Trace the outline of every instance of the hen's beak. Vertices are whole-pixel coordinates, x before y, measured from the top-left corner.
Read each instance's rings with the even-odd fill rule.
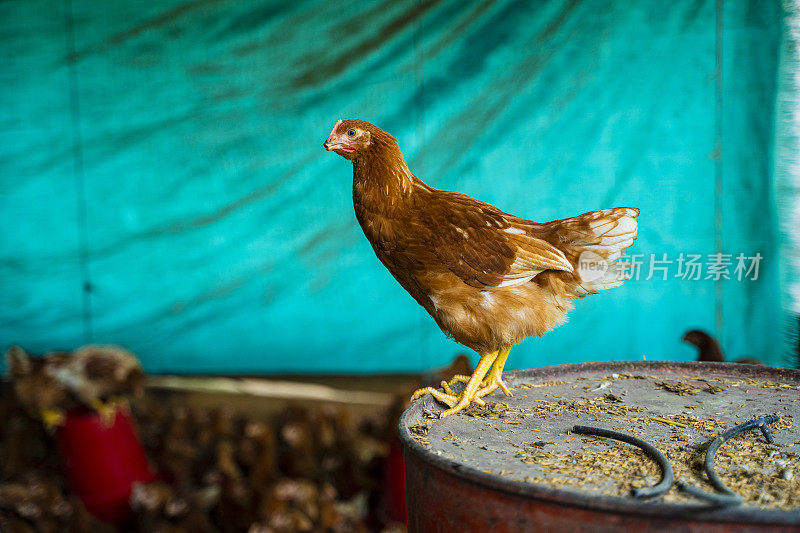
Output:
[[[328,137],[324,144],[325,149],[328,151],[340,150],[349,153],[356,151],[347,144],[348,143],[342,141],[336,133],[336,130],[341,122],[339,119],[334,127]]]
[[[340,150],[349,153],[356,151],[345,144],[340,142],[328,140],[324,144],[325,149],[329,151]]]

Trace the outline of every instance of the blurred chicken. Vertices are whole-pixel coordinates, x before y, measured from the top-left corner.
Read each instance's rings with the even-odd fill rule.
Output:
[[[376,255],[393,276],[432,317],[447,336],[477,351],[481,358],[472,376],[456,375],[447,386],[460,381],[467,384],[458,394],[445,385],[443,392],[428,386],[415,392],[414,399],[428,393],[449,407],[440,416],[454,414],[499,388],[508,396],[510,392],[500,376],[511,348],[528,336],[540,336],[566,320],[566,314],[573,306],[573,300],[621,285],[629,277],[620,258],[637,236],[638,209],[623,207],[596,211],[561,220],[538,223],[505,213],[493,206],[460,193],[434,189],[410,173],[395,138],[372,124],[359,120],[338,121],[323,145],[353,163],[353,195],[355,214]]]
[[[65,363],[69,358],[68,353],[58,352],[51,353],[46,357],[32,357],[20,347],[12,346],[6,353],[6,363],[16,396],[20,403],[31,416],[40,418],[49,429],[62,424],[64,420],[64,411],[72,400],[66,388],[55,376],[52,370],[56,367]]]
[[[130,505],[135,513],[138,530],[147,532],[176,531],[198,533],[218,531],[210,522],[208,515],[209,509],[215,505],[220,497],[217,487],[209,487],[196,489],[187,496],[178,495],[174,489],[160,480],[149,484],[135,483],[130,496]]]
[[[273,428],[264,422],[256,421],[249,421],[244,425],[242,437],[239,441],[237,449],[237,459],[249,473],[249,483],[254,486],[265,486],[277,476],[276,460],[276,440]]]
[[[6,352],[6,359],[15,392],[23,406],[33,415],[40,416],[49,429],[64,423],[64,410],[77,404],[83,404],[96,410],[107,424],[112,421],[117,402],[132,394],[141,395],[144,387],[144,375],[138,360],[128,351],[114,345],[87,345],[71,353],[51,352],[40,358],[32,357],[23,349],[14,345]]]
[[[135,485],[130,500],[135,516],[124,530],[133,533],[280,531],[378,531],[389,522],[373,506],[386,482],[380,475],[379,461],[387,453],[385,444],[376,439],[385,423],[383,411],[353,419],[341,406],[331,405],[283,410],[276,418],[252,419],[223,405],[213,409],[193,407],[189,398],[156,391],[131,403],[145,447],[159,475],[159,482]],[[87,514],[78,500],[67,493],[59,454],[53,452],[54,440],[36,421],[24,415],[10,386],[0,396],[0,476],[0,531],[97,533],[106,530]],[[309,477],[299,476],[282,468],[302,469]],[[56,488],[43,490],[42,482]]]
[[[18,481],[0,484],[0,532],[12,533],[26,531],[41,533],[61,533],[67,531],[90,531],[102,533],[116,530],[112,526],[99,522],[88,514],[76,497],[64,494],[59,486],[54,482],[35,475],[27,475]]]
[[[717,362],[724,362],[726,361],[718,341],[707,333],[700,330],[691,330],[684,335],[682,340],[695,346],[698,348],[698,361]],[[745,357],[736,359],[734,362],[742,364],[749,364],[762,365],[762,361],[752,358]]]

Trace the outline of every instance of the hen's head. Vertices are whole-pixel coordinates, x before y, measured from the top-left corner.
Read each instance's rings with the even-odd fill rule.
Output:
[[[354,161],[371,153],[376,153],[383,148],[397,149],[397,143],[396,139],[376,126],[368,122],[356,119],[338,120],[324,144],[326,150],[335,152],[350,161]]]
[[[683,341],[694,345],[699,348],[704,348],[702,347],[708,346],[714,342],[713,338],[709,335],[703,331],[699,330],[693,330],[686,332],[682,339]]]
[[[141,396],[144,390],[144,374],[140,363],[134,354],[123,348],[113,345],[86,345],[73,352],[72,357],[80,360],[84,375],[78,376],[87,382],[91,382],[96,391],[102,396],[135,394],[137,396]]]

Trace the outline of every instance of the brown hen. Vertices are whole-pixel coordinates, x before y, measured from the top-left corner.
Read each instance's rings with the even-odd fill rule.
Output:
[[[128,351],[115,345],[86,345],[71,353],[61,352],[51,352],[42,357],[32,357],[20,346],[12,346],[6,353],[7,363],[16,394],[22,405],[34,416],[39,415],[49,429],[64,423],[63,410],[78,403],[97,409],[105,422],[110,423],[113,419],[117,401],[130,394],[141,395],[144,387],[144,375],[138,359]]]
[[[368,122],[352,119],[337,122],[323,146],[353,163],[353,198],[356,217],[380,261],[421,306],[431,315],[445,334],[478,352],[481,358],[472,376],[457,375],[440,390],[429,387],[416,391],[414,400],[427,392],[450,407],[439,416],[454,414],[498,388],[511,395],[500,377],[511,347],[529,336],[540,336],[565,320],[574,300],[622,284],[628,277],[620,257],[636,238],[638,209],[623,207],[598,211],[541,224],[502,212],[495,207],[460,193],[433,189],[410,172],[395,138]],[[460,381],[467,385],[457,394],[449,386]]]

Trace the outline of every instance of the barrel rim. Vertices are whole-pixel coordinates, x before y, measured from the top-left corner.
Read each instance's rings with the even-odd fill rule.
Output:
[[[480,485],[490,489],[515,495],[576,508],[666,518],[684,517],[688,520],[700,520],[718,522],[746,522],[754,524],[785,525],[797,525],[800,521],[800,509],[789,511],[742,506],[734,508],[716,508],[701,504],[650,502],[606,495],[594,495],[574,490],[548,487],[509,479],[501,479],[497,476],[433,453],[413,439],[408,429],[411,423],[421,416],[420,410],[427,400],[412,402],[399,419],[399,436],[406,452],[412,453],[421,463],[429,465],[462,480]],[[690,371],[696,372],[704,370],[735,374],[744,378],[754,378],[792,381],[800,384],[800,370],[784,368],[732,363],[683,361],[635,361],[622,361],[572,363],[505,372],[506,377],[516,379],[543,378],[554,378],[581,372],[603,371],[616,372],[641,372],[649,370]]]

